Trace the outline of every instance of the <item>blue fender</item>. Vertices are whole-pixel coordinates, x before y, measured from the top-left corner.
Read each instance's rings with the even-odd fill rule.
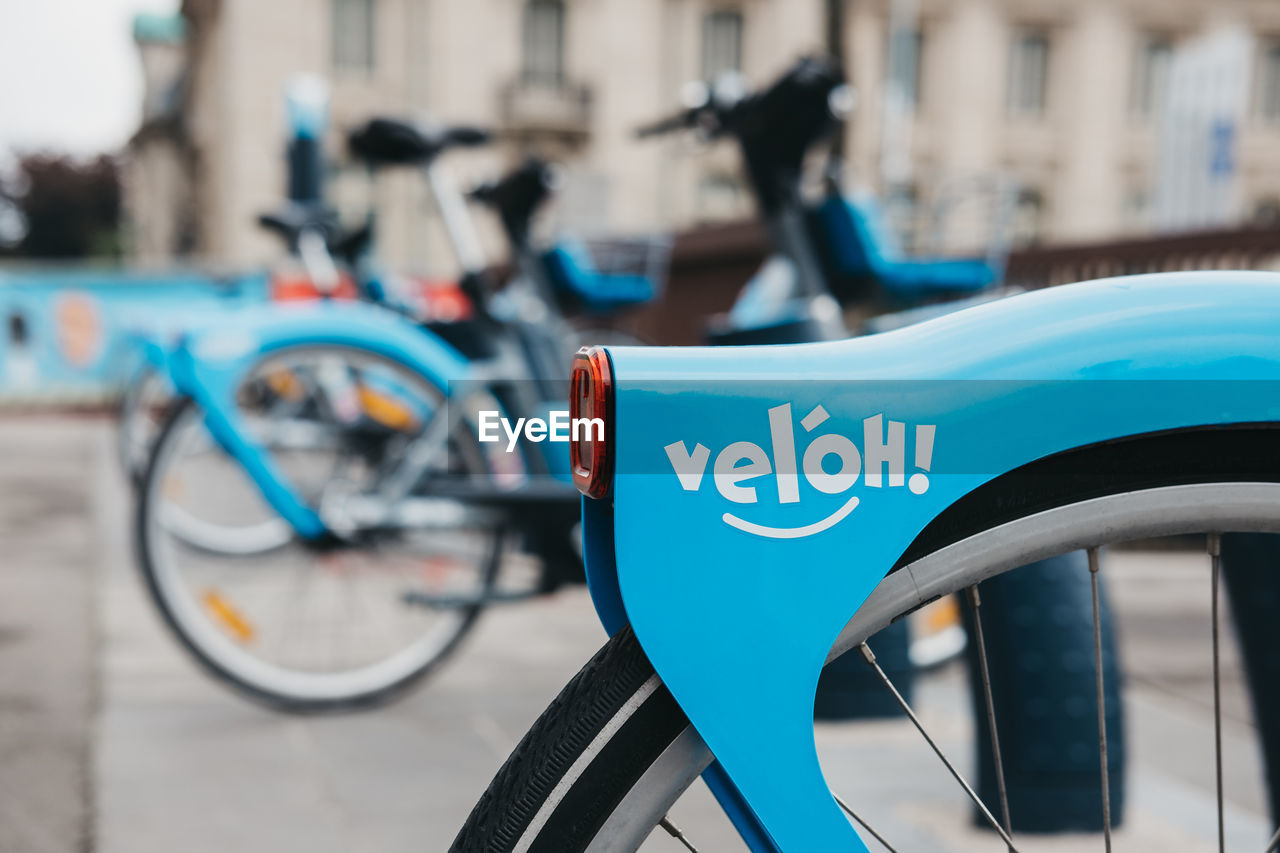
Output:
[[[270,455],[259,449],[242,425],[234,399],[236,388],[251,369],[265,357],[278,350],[301,345],[349,347],[378,355],[405,365],[448,394],[449,384],[469,376],[469,362],[450,345],[394,312],[358,303],[310,303],[299,305],[267,305],[240,312],[221,322],[212,323],[184,337],[167,359],[171,381],[178,392],[194,399],[200,406],[211,434],[245,469],[269,503],[305,538],[318,538],[327,533],[321,520],[299,497],[277,469]]]
[[[865,849],[824,783],[813,739],[812,704],[823,661],[846,622],[924,527],[957,499],[997,476],[1054,453],[1110,439],[1170,429],[1244,422],[1280,422],[1280,366],[1280,275],[1248,273],[1186,273],[1103,280],[1012,297],[875,337],[783,347],[612,349],[615,407],[613,500],[586,508],[588,575],[601,618],[612,631],[629,621],[652,663],[778,849],[789,852]]]

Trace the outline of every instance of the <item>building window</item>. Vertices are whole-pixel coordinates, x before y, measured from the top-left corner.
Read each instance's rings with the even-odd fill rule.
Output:
[[[1280,199],[1269,197],[1255,201],[1252,219],[1254,224],[1273,228],[1280,224]]]
[[[920,88],[923,47],[923,33],[917,29],[904,29],[891,34],[889,52],[889,84],[892,95],[901,105],[912,110],[916,109],[920,102]]]
[[[1272,124],[1280,123],[1280,42],[1272,42],[1263,49],[1260,59],[1259,76],[1257,91],[1258,113],[1263,120]]]
[[[565,7],[562,0],[529,0],[524,7],[522,76],[525,83],[555,88],[562,88],[564,81],[564,37]]]
[[[1162,103],[1167,88],[1173,53],[1173,41],[1164,35],[1149,35],[1141,41],[1135,60],[1131,85],[1130,102],[1131,112],[1135,117],[1144,118],[1152,116]]]
[[[1148,226],[1150,219],[1150,195],[1145,189],[1135,189],[1126,196],[1124,202],[1124,216],[1126,224],[1133,230],[1141,230]]]
[[[1038,118],[1045,113],[1048,77],[1049,37],[1044,31],[1024,31],[1016,35],[1012,44],[1009,68],[1008,91],[1008,109],[1010,114],[1017,117]]]
[[[332,0],[332,57],[335,70],[365,72],[373,70],[375,63],[374,40],[375,36],[374,15],[374,0]]]
[[[741,12],[733,10],[718,10],[710,13],[704,18],[702,32],[702,72],[704,80],[713,81],[725,72],[740,72],[742,68],[742,51],[744,20]]]
[[[1014,209],[1010,236],[1013,247],[1020,248],[1036,245],[1041,240],[1044,224],[1044,199],[1040,192],[1034,189],[1024,189],[1019,192]]]

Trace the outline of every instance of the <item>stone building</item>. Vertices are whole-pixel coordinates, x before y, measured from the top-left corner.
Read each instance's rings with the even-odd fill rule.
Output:
[[[126,219],[130,224],[129,241],[135,261],[142,264],[163,264],[195,250],[195,218],[190,150],[186,140],[183,107],[186,59],[184,21],[180,18],[140,14],[134,21],[134,36],[143,70],[143,104],[141,124],[129,142],[122,175],[125,188]]]
[[[1021,240],[1079,241],[1147,230],[1152,223],[1153,185],[1176,170],[1162,164],[1163,109],[1182,49],[1220,32],[1242,32],[1241,114],[1232,120],[1215,163],[1231,181],[1230,214],[1237,219],[1280,213],[1280,5],[1268,0],[467,0],[183,0],[185,39],[167,126],[182,152],[168,164],[151,150],[146,124],[135,141],[129,193],[139,255],[184,251],[226,263],[255,263],[278,255],[279,247],[254,227],[255,214],[279,202],[284,184],[284,88],[299,71],[323,75],[333,89],[331,152],[340,158],[342,129],[376,112],[486,125],[498,131],[502,143],[490,151],[460,154],[449,161],[464,180],[491,175],[530,148],[566,162],[568,182],[557,216],[564,225],[622,230],[667,229],[750,214],[733,150],[684,138],[637,143],[634,127],[673,109],[682,83],[736,68],[753,82],[765,82],[798,55],[839,45],[859,102],[843,143],[850,176],[909,210],[925,210],[973,177],[1007,172],[1020,188],[1015,224]],[[348,169],[330,184],[338,205],[354,211],[375,203],[380,214],[379,251],[392,263],[446,271],[450,260],[429,222],[421,183],[403,174],[385,176],[372,187]],[[160,46],[139,37],[149,76],[174,70],[146,57]],[[186,205],[191,219],[173,218]]]

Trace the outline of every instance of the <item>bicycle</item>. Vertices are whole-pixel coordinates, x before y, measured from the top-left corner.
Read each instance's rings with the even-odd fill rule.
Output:
[[[1107,662],[1098,641],[1099,546],[1127,539],[1202,531],[1207,537],[1217,753],[1217,849],[1225,848],[1219,684],[1219,536],[1234,531],[1280,532],[1280,457],[1273,450],[1280,410],[1273,393],[1280,366],[1273,328],[1280,313],[1280,276],[1258,273],[1175,273],[1098,281],[1025,294],[882,335],[840,342],[736,350],[595,348],[578,355],[571,384],[571,413],[605,419],[605,439],[572,445],[575,482],[583,493],[588,577],[595,607],[611,638],[543,714],[499,772],[454,842],[452,850],[634,850],[659,826],[690,850],[695,845],[665,816],[700,773],[752,851],[891,848],[823,778],[812,738],[812,699],[823,663],[852,648],[881,676],[864,640],[878,629],[942,594],[971,594],[978,583],[1050,554],[1087,548],[1094,596],[1094,669],[1100,698]],[[1017,850],[1006,807],[981,802],[944,753],[937,754],[994,833],[992,846]],[[1110,848],[1107,735],[1116,718],[1099,698],[1095,762],[1103,782],[1101,847]],[[1275,849],[1280,833],[1255,847]]]
[[[324,197],[326,161],[320,144],[328,123],[328,92],[322,81],[304,76],[291,83],[285,99],[290,125],[287,164],[288,200],[278,209],[259,215],[258,226],[280,238],[290,256],[300,263],[306,283],[316,298],[359,299],[426,320],[433,319],[409,300],[394,276],[388,275],[370,256],[374,238],[372,216],[356,227],[346,227]],[[126,477],[135,485],[144,474],[153,444],[175,395],[168,378],[167,359],[180,335],[223,320],[203,312],[169,310],[150,318],[147,325],[134,331],[133,340],[141,355],[140,365],[125,385],[118,412],[117,453]],[[490,135],[476,128],[453,128],[452,146],[478,146],[488,144]],[[226,537],[204,536],[198,542],[207,549],[236,548]],[[252,536],[244,546],[251,551],[254,546]],[[193,528],[190,535],[197,538],[201,534]]]
[[[561,241],[542,254],[531,244],[528,222],[552,190],[553,169],[535,161],[472,195],[498,212],[511,243],[518,274],[501,293],[491,295],[482,251],[462,195],[437,162],[443,152],[478,138],[477,132],[447,128],[433,134],[403,122],[377,118],[351,133],[352,153],[375,166],[410,165],[422,168],[464,269],[460,286],[471,300],[474,315],[462,321],[418,325],[405,315],[357,302],[266,308],[190,335],[167,358],[171,380],[181,396],[158,438],[139,495],[136,535],[143,579],[169,627],[205,670],[243,695],[283,710],[306,711],[369,707],[403,694],[452,652],[484,606],[547,592],[583,574],[572,534],[577,524],[577,495],[568,483],[567,448],[526,434],[508,444],[477,440],[476,419],[518,412],[520,424],[547,413],[565,378],[566,343],[582,340],[563,317],[569,301],[606,314],[653,298],[669,242],[645,240],[640,271],[602,271],[586,244]],[[514,539],[537,561],[515,567],[527,580],[516,590],[497,590],[498,568]],[[202,547],[230,530],[254,532],[245,548]],[[187,537],[191,518],[210,526],[209,536]]]

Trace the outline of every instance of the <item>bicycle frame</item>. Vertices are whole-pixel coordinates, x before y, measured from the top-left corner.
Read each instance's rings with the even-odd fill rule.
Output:
[[[299,306],[268,306],[238,315],[235,323],[208,329],[184,339],[167,360],[175,389],[196,401],[203,413],[205,423],[215,441],[245,469],[271,507],[305,539],[321,539],[328,530],[314,509],[307,506],[261,447],[250,436],[236,406],[235,391],[252,367],[273,353],[294,346],[343,347],[368,352],[404,365],[447,393],[451,383],[467,381],[472,372],[468,361],[449,345],[397,315],[357,303],[340,305],[317,303]]]
[[[931,521],[983,483],[1053,454],[1125,437],[1219,425],[1280,423],[1280,395],[1265,393],[1280,376],[1280,276],[1260,273],[1180,273],[1098,281],[1017,296],[879,336],[785,347],[609,350],[614,392],[612,501],[584,499],[588,580],[598,613],[611,634],[629,622],[656,670],[719,762],[709,781],[753,851],[866,850],[824,782],[813,738],[812,708],[820,670],[850,617]],[[860,470],[843,479],[820,465],[827,454],[843,452],[841,474],[848,474],[860,446]]]

